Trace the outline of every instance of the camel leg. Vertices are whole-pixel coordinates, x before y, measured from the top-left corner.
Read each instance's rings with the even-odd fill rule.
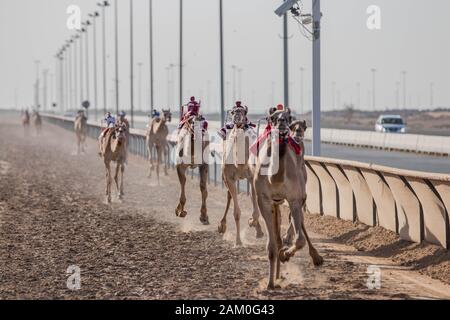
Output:
[[[208,217],[207,212],[206,202],[208,194],[207,188],[208,172],[208,166],[207,164],[203,164],[199,166],[200,182],[200,188],[202,196],[202,202],[200,220],[204,225],[209,225],[209,221]]]
[[[122,198],[124,195],[124,189],[123,184],[124,178],[123,180],[124,174],[125,166],[122,162],[120,165],[120,181],[119,196]]]
[[[274,210],[273,214],[274,226],[276,237],[277,248],[279,249],[282,248],[281,229],[281,214],[279,205],[274,205]],[[277,255],[276,272],[276,279],[280,279],[280,260]]]
[[[167,144],[165,144],[164,149],[164,154],[163,152],[164,158],[164,175],[167,176],[168,176],[168,160],[167,162],[168,156],[168,152],[169,154],[168,148],[169,148]]]
[[[121,164],[117,163],[115,171],[115,174],[114,179],[116,187],[118,194],[118,199],[120,200],[121,198],[119,186],[119,175],[120,165]]]
[[[269,290],[275,289],[275,283],[274,279],[275,275],[275,271],[278,257],[278,251],[276,237],[275,229],[272,211],[272,206],[271,199],[266,195],[258,195],[257,201],[263,217],[265,221],[268,235],[268,242],[267,246],[269,262],[269,278],[267,288]]]
[[[249,226],[251,227],[255,227],[256,231],[256,238],[262,238],[264,235],[262,228],[259,222],[259,218],[260,214],[258,204],[256,198],[256,192],[252,182],[250,178],[248,179],[251,187],[251,194],[253,209],[252,218],[249,219]]]
[[[183,165],[178,165],[177,168],[177,173],[179,180],[181,188],[179,203],[175,211],[176,216],[183,218],[187,215],[187,213],[184,209],[184,208],[186,201],[185,191],[186,177],[186,173],[187,167]]]
[[[225,212],[220,224],[218,227],[218,232],[222,234],[224,234],[226,231],[226,221],[227,213],[228,213],[231,202],[232,196],[231,198],[231,194],[228,190],[227,193],[227,202]]]
[[[305,238],[302,231],[303,217],[303,204],[300,204],[300,201],[296,200],[291,200],[293,201],[289,201],[289,205],[291,212],[292,217],[295,230],[295,244],[288,248],[282,248],[279,253],[279,257],[282,263],[286,262],[293,256],[294,256],[296,251],[301,249],[305,246],[306,242]]]
[[[157,145],[156,146],[157,156],[156,171],[158,184],[160,187],[160,171],[159,173],[160,165],[162,156],[161,152],[162,154],[161,146]]]
[[[106,203],[109,204],[111,203],[111,177],[110,162],[106,160],[103,162],[105,163],[106,175]]]
[[[153,167],[153,158],[152,154],[153,144],[151,142],[147,142],[148,159],[149,163],[149,170],[148,177],[151,178],[152,171]]]
[[[309,253],[313,261],[313,263],[315,266],[319,266],[323,264],[324,260],[323,258],[318,252],[313,245],[307,233],[306,228],[304,223],[302,223],[302,229],[309,247]]]
[[[242,245],[242,243],[240,235],[240,222],[241,212],[238,201],[238,197],[237,193],[236,182],[235,180],[231,178],[227,178],[227,177],[224,173],[223,177],[224,183],[228,189],[228,193],[231,197],[233,201],[233,213],[236,225],[236,243],[235,241],[236,246],[238,246]],[[225,224],[225,229],[226,227],[226,221],[227,220],[223,221]]]

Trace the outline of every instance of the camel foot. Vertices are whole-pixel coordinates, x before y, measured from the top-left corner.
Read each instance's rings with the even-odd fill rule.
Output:
[[[187,215],[187,211],[183,211],[185,210],[181,211],[176,215],[181,218],[185,218]]]
[[[165,172],[164,174],[165,176],[169,176],[168,172]]]
[[[281,289],[281,286],[278,284],[273,283],[275,282],[269,282],[267,286],[267,290],[274,290]]]
[[[313,261],[314,266],[321,266],[323,264],[324,260],[322,256],[321,256],[316,252],[315,254],[311,254],[311,257]]]
[[[242,241],[240,240],[242,239],[238,239],[237,241],[236,239],[235,247],[242,247],[243,245]]]
[[[111,198],[107,196],[104,201],[104,204],[109,205],[111,204]]]
[[[226,223],[221,223],[218,227],[218,232],[221,234],[225,234],[226,230],[227,226],[226,228]]]
[[[200,217],[200,222],[204,225],[209,225],[209,219],[207,215],[206,217],[200,216]]]
[[[280,249],[279,254],[279,259],[281,263],[284,263],[288,262],[291,257],[291,255],[288,247],[283,247],[285,248]]]

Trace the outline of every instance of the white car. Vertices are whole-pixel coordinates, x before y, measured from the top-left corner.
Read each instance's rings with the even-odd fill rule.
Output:
[[[375,126],[375,131],[379,132],[388,133],[406,133],[406,124],[400,115],[381,115],[378,119]]]

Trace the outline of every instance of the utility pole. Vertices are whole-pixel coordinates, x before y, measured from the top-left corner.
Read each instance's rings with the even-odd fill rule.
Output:
[[[219,35],[220,41],[220,112],[221,126],[224,126],[225,120],[225,103],[224,84],[225,80],[224,75],[224,48],[223,25],[223,0],[219,0],[219,21],[220,25],[219,29],[220,37]]]
[[[150,72],[150,110],[151,114],[153,113],[154,101],[154,75],[153,42],[153,0],[149,0],[149,43],[150,47],[149,54],[150,62],[149,60]]]
[[[80,106],[84,100],[84,89],[83,84],[84,80],[83,67],[84,69],[83,62],[83,38],[82,34],[86,31],[85,30],[83,27],[79,32],[80,36],[79,46],[80,64],[80,88]]]
[[[85,27],[85,56],[86,76],[86,101],[90,101],[90,82],[89,77],[90,79],[89,60],[89,45],[88,28],[91,24],[89,20],[88,20],[84,23]]]
[[[133,129],[134,125],[134,49],[133,18],[133,0],[130,0],[129,5],[130,3],[130,9],[129,7],[130,13],[130,93],[131,121],[131,126]]]
[[[398,110],[400,107],[400,83],[398,80],[396,83],[395,97],[396,109]]]
[[[313,131],[312,144],[312,156],[320,156],[321,152],[321,131],[320,133],[321,126],[320,122],[321,110],[321,64],[320,60],[321,58],[320,35],[321,30],[320,23],[321,17],[320,0],[312,0],[313,22],[313,55],[312,53],[313,61],[313,99],[312,122]]]
[[[47,109],[47,101],[48,103],[47,97],[48,99],[47,92],[47,83],[48,85],[47,78],[49,70],[47,69],[46,68],[43,72],[43,111],[46,111]]]

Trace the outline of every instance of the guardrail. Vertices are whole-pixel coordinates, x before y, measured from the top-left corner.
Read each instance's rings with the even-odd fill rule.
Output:
[[[384,133],[368,131],[345,130],[339,129],[321,129],[321,138],[322,142],[326,143],[362,147],[411,152],[446,156],[450,156],[450,137],[446,136],[434,136],[411,134],[406,134]],[[306,132],[305,139],[311,140],[312,136],[312,132],[310,130]]]
[[[354,222],[358,221],[369,226],[379,226],[397,233],[402,239],[419,243],[424,240],[448,249],[450,245],[450,225],[449,221],[450,203],[450,175],[418,172],[387,167],[359,162],[309,156],[305,157],[308,175],[307,190],[307,206],[310,213],[316,213]],[[132,129],[130,133],[129,152],[148,158],[145,142],[145,131]],[[73,119],[50,115],[43,115],[43,119],[73,131]],[[101,128],[96,123],[88,122],[88,135],[94,139],[98,138]],[[214,174],[213,178],[216,186],[220,179],[218,175],[220,160],[212,165]],[[211,151],[220,156],[222,150],[221,145],[216,143],[211,145]],[[173,146],[175,136],[171,134],[170,139]],[[173,155],[169,159],[170,164],[174,166]],[[362,139],[354,137],[355,141],[364,141]],[[344,136],[343,140],[351,138]],[[247,194],[250,189],[247,184]],[[192,178],[195,173],[191,171]]]

